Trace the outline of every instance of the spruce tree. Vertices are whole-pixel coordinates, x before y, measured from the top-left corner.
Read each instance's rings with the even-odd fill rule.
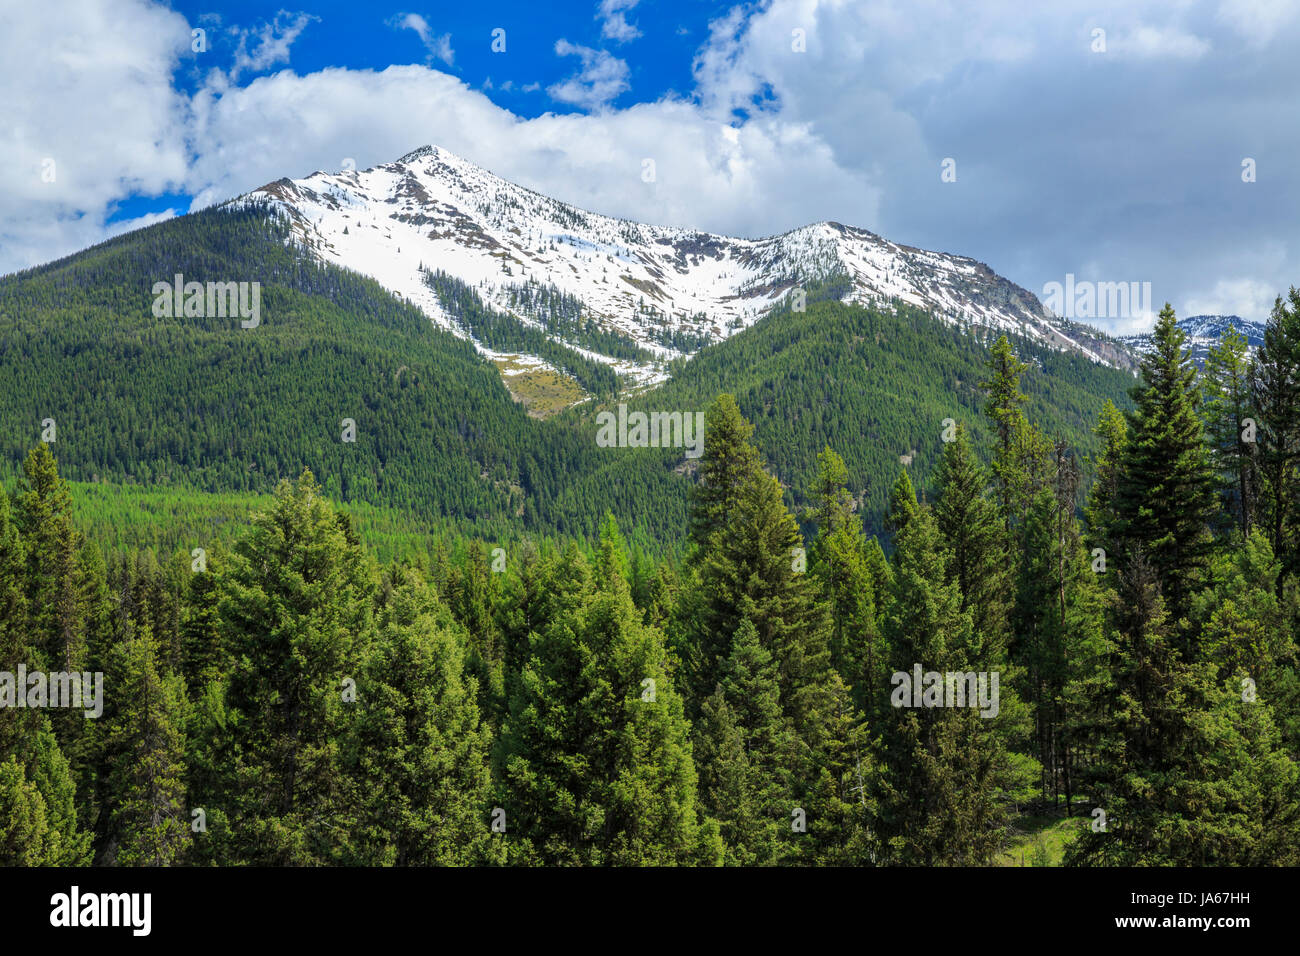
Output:
[[[317,864],[330,860],[335,850],[336,815],[343,807],[337,738],[345,722],[344,708],[354,706],[345,697],[356,683],[362,653],[369,638],[372,577],[365,558],[308,470],[295,482],[282,481],[271,510],[255,516],[251,530],[237,543],[221,579],[220,610],[224,639],[235,661],[226,684],[230,719],[239,729],[232,765],[226,768],[231,833],[239,859],[266,864]]]
[[[1010,571],[1005,533],[999,525],[997,507],[986,495],[987,481],[983,469],[976,459],[963,426],[958,426],[954,441],[946,443],[936,476],[940,491],[934,507],[934,516],[951,556],[948,568],[949,579],[957,584],[961,597],[961,610],[971,614],[976,641],[987,646],[985,654],[992,659],[1000,659],[1005,650],[1007,622],[1010,606]]]
[[[727,862],[738,865],[774,865],[790,858],[797,850],[792,841],[791,815],[799,799],[795,783],[801,750],[791,721],[782,711],[777,661],[762,644],[756,626],[746,617],[741,620],[714,694],[705,702],[696,728],[704,810],[718,822],[727,848]]]
[[[1209,350],[1205,365],[1205,402],[1206,434],[1211,448],[1212,460],[1219,477],[1219,490],[1224,503],[1223,511],[1244,540],[1251,528],[1257,490],[1256,470],[1257,428],[1251,405],[1250,383],[1250,367],[1246,337],[1230,327],[1224,337]]]
[[[81,583],[78,556],[82,541],[73,521],[71,501],[66,484],[58,475],[56,463],[47,444],[42,443],[33,448],[24,462],[25,481],[17,509],[18,523],[26,543],[27,571],[26,591],[30,634],[42,666],[52,670],[80,670],[85,655],[85,627],[78,592]]]
[[[1005,825],[997,780],[1007,765],[1004,748],[986,719],[971,707],[895,707],[883,726],[880,789],[881,817],[890,862],[924,865],[986,863],[998,848]],[[896,537],[893,585],[886,608],[886,634],[896,680],[911,680],[917,664],[925,672],[981,670],[971,656],[971,616],[962,610],[958,583],[949,580],[949,558],[930,509],[905,500],[904,490],[911,487],[903,476],[895,487],[895,524],[900,511],[910,514]]]
[[[1282,748],[1268,703],[1251,697],[1234,682],[1220,684],[1217,666],[1189,659],[1178,649],[1153,567],[1140,551],[1119,572],[1119,588],[1112,601],[1114,652],[1110,680],[1096,706],[1096,758],[1084,776],[1084,787],[1096,807],[1067,851],[1067,862],[1083,865],[1250,865],[1266,860],[1283,863],[1297,860],[1300,807],[1294,795],[1298,768]]]
[[[1030,366],[1018,359],[1005,335],[1001,335],[992,348],[987,363],[988,377],[978,385],[988,395],[983,411],[993,424],[995,431],[995,447],[993,465],[997,502],[1006,527],[1010,528],[1017,509],[1017,501],[1023,494],[1024,475],[1019,446],[1023,439],[1022,434],[1027,424],[1022,410],[1027,398],[1020,390],[1020,378]]]
[[[1095,462],[1095,477],[1089,493],[1085,513],[1088,525],[1088,539],[1091,545],[1105,550],[1114,548],[1112,541],[1115,526],[1119,476],[1124,448],[1128,439],[1127,423],[1118,408],[1108,399],[1103,408],[1098,423],[1093,430],[1102,446]]]
[[[381,616],[376,639],[366,656],[355,718],[346,737],[344,758],[356,824],[348,835],[343,861],[362,865],[437,866],[479,864],[504,860],[504,843],[490,831],[491,783],[488,759],[493,734],[479,713],[476,681],[465,672],[466,636],[432,589],[415,570],[401,570]]]
[[[1133,391],[1136,407],[1129,420],[1129,433],[1122,457],[1116,495],[1116,529],[1123,563],[1131,562],[1141,553],[1148,557],[1175,622],[1187,612],[1191,594],[1202,581],[1212,545],[1210,526],[1216,512],[1215,480],[1204,435],[1195,367],[1183,346],[1184,334],[1177,326],[1173,308],[1165,304],[1153,334],[1153,348],[1141,363],[1141,383]]]
[[[725,526],[729,514],[736,504],[745,481],[763,467],[757,451],[752,442],[753,426],[743,417],[733,396],[725,393],[718,396],[706,412],[703,455],[700,460],[698,483],[693,490],[690,523],[690,541],[700,548]]]
[[[1300,289],[1291,288],[1286,300],[1279,296],[1274,305],[1264,335],[1264,342],[1252,364],[1252,404],[1259,415],[1258,443],[1261,519],[1274,552],[1282,562],[1285,571],[1292,574],[1300,568],[1300,467]]]
[[[107,863],[128,866],[166,866],[182,862],[191,836],[191,818],[186,806],[185,726],[187,702],[183,681],[178,674],[164,675],[159,668],[159,648],[146,627],[140,627],[136,634],[117,648],[111,677],[118,702],[106,732],[103,747],[113,755],[108,773],[111,796],[113,849]]]
[[[877,588],[867,557],[867,544],[860,522],[852,511],[852,501],[844,487],[847,474],[842,460],[828,447],[819,458],[820,467],[816,511],[819,533],[812,550],[810,568],[830,609],[831,629],[829,642],[831,666],[848,681],[856,707],[862,708],[868,700],[877,700],[875,691],[885,685],[887,660],[880,633],[876,600]]]
[[[580,606],[560,613],[539,632],[531,632],[523,673],[517,678],[501,740],[502,797],[512,861],[550,864],[668,865],[692,862],[705,852],[696,801],[697,780],[683,705],[666,667],[667,655],[660,634],[642,624],[625,580],[615,579],[611,589],[586,593]]]

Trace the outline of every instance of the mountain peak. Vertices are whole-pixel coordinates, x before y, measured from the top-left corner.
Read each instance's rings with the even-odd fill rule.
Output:
[[[1129,365],[1129,355],[1089,328],[1059,321],[1030,293],[972,259],[902,246],[863,229],[828,220],[760,239],[737,238],[681,228],[651,225],[590,212],[509,182],[439,146],[429,143],[405,154],[392,164],[270,183],[231,204],[268,200],[289,218],[294,240],[315,257],[359,271],[422,309],[437,324],[474,340],[483,352],[492,352],[446,308],[426,278],[438,270],[472,288],[488,307],[544,329],[561,297],[583,326],[598,328],[630,345],[613,351],[642,356],[635,361],[594,352],[590,357],[646,383],[664,379],[667,362],[754,324],[810,283],[846,279],[836,292],[846,302],[887,307],[897,301],[929,311],[942,321],[1020,335],[1113,364]]]
[[[409,165],[425,158],[433,158],[448,164],[480,167],[445,148],[434,144],[427,144],[410,151],[399,158],[394,162],[399,165]]]

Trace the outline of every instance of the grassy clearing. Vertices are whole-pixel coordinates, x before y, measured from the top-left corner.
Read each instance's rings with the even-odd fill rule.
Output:
[[[1012,819],[1009,831],[1009,845],[996,860],[997,866],[1061,866],[1066,845],[1079,825],[1079,815],[1067,818],[1062,810],[1039,813],[1027,813]]]
[[[584,400],[588,395],[572,377],[552,370],[531,368],[510,358],[494,359],[494,363],[502,372],[503,381],[512,396],[526,408],[529,415],[535,418],[548,418]]]

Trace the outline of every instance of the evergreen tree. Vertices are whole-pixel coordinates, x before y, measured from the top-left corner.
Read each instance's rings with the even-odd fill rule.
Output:
[[[1274,552],[1281,560],[1285,571],[1291,573],[1300,568],[1300,452],[1300,290],[1292,287],[1286,300],[1278,296],[1265,330],[1264,341],[1252,364],[1252,404],[1259,415],[1259,463],[1261,519]]]
[[[79,671],[85,655],[85,633],[82,609],[78,600],[80,536],[73,522],[71,501],[66,484],[58,475],[56,464],[47,444],[41,443],[31,450],[24,464],[25,485],[18,504],[18,522],[26,543],[27,569],[27,601],[30,635],[42,666],[56,670]]]
[[[936,477],[941,492],[934,507],[934,517],[951,556],[948,568],[949,579],[957,584],[961,598],[961,611],[971,614],[976,642],[984,646],[980,656],[996,660],[1001,659],[1006,647],[1006,632],[1010,601],[1009,561],[1005,533],[999,525],[996,506],[987,498],[985,473],[975,457],[964,428],[958,425],[954,441],[946,443]]]
[[[1111,401],[1107,400],[1094,431],[1101,443],[1101,450],[1095,461],[1095,478],[1088,497],[1088,504],[1085,512],[1088,525],[1088,538],[1091,545],[1102,549],[1113,548],[1112,539],[1117,519],[1116,512],[1119,476],[1123,453],[1128,437],[1128,428],[1124,417]]]
[[[308,470],[295,483],[281,482],[272,510],[255,516],[250,532],[238,543],[222,576],[220,610],[225,641],[235,659],[227,685],[229,719],[238,730],[232,765],[226,768],[225,793],[235,853],[246,862],[302,864],[328,862],[335,848],[342,781],[337,744],[344,723],[345,693],[355,680],[370,628],[371,577],[361,552]]]
[[[844,487],[846,475],[842,459],[828,448],[821,455],[822,466],[816,512],[819,534],[812,551],[810,566],[829,607],[831,616],[830,657],[832,667],[849,682],[853,702],[860,709],[870,700],[880,700],[875,692],[885,686],[887,661],[879,628],[876,602],[877,586],[867,559],[867,543],[860,524],[852,512],[852,501]]]
[[[729,394],[720,394],[706,412],[703,455],[700,460],[698,483],[693,490],[690,523],[690,540],[698,547],[702,547],[725,526],[730,513],[737,503],[744,483],[762,467],[757,450],[751,442],[754,427],[743,418],[734,397]]]
[[[990,351],[987,362],[988,378],[978,384],[988,395],[984,412],[994,425],[996,436],[993,469],[998,505],[1008,530],[1017,509],[1017,501],[1023,494],[1024,475],[1018,447],[1027,424],[1022,410],[1027,398],[1020,390],[1020,378],[1030,366],[1018,359],[1005,335],[1001,335]]]
[[[465,675],[465,638],[449,612],[416,571],[400,572],[393,592],[382,613],[376,639],[363,666],[356,716],[343,759],[350,775],[356,825],[349,835],[344,861],[365,865],[440,866],[501,862],[505,845],[490,832],[491,784],[488,757],[493,735],[480,716],[474,679]]]
[[[1247,700],[1238,687],[1216,685],[1217,667],[1187,660],[1177,649],[1153,568],[1139,552],[1119,573],[1120,587],[1114,598],[1115,648],[1111,684],[1098,708],[1097,759],[1085,776],[1085,788],[1097,807],[1068,850],[1067,861],[1076,864],[1139,865],[1247,865],[1265,860],[1282,863],[1297,859],[1300,809],[1293,794],[1298,768],[1283,750],[1267,703]]]
[[[11,743],[13,750],[7,754],[0,751],[0,811],[0,861],[7,865],[79,866],[90,864],[91,836],[78,825],[74,774],[51,729],[48,716],[37,709],[23,711],[23,720],[14,722],[21,736]]]
[[[1250,388],[1250,367],[1246,337],[1231,327],[1219,343],[1210,348],[1205,363],[1205,400],[1206,433],[1211,449],[1212,459],[1220,479],[1220,493],[1224,501],[1224,510],[1243,539],[1249,534],[1257,493],[1256,467],[1257,423],[1253,422]]]
[[[113,844],[107,862],[119,865],[164,866],[182,862],[191,834],[191,821],[186,806],[185,736],[186,693],[181,676],[160,674],[158,645],[145,626],[117,649],[112,685],[117,689],[118,706],[105,733],[104,748],[114,755],[108,772],[111,795]]]
[[[1191,593],[1201,584],[1212,543],[1209,527],[1216,513],[1215,482],[1200,416],[1200,391],[1196,383],[1196,372],[1183,345],[1184,338],[1171,307],[1166,304],[1155,328],[1152,351],[1141,362],[1141,384],[1134,389],[1136,408],[1129,419],[1129,434],[1122,458],[1116,496],[1117,534],[1123,563],[1132,562],[1138,554],[1147,554],[1175,622],[1186,613]]]
[[[896,707],[883,729],[880,792],[881,818],[891,862],[928,865],[986,863],[1000,845],[1005,825],[998,790],[998,777],[1005,763],[1003,748],[986,720],[972,707]],[[978,670],[971,656],[971,616],[962,610],[958,585],[948,577],[949,560],[930,509],[903,500],[903,490],[911,485],[903,476],[895,487],[896,510],[912,512],[896,537],[893,586],[886,609],[886,637],[893,656],[895,683],[903,676],[910,682],[916,665],[926,672]]]
[[[688,863],[707,853],[697,815],[696,776],[682,701],[665,666],[667,657],[660,634],[642,624],[625,581],[616,578],[612,589],[588,594],[581,607],[561,613],[540,632],[531,632],[526,665],[514,688],[501,741],[502,803],[514,861],[553,864],[667,865]]]
[[[751,620],[745,617],[738,628],[716,692],[705,702],[696,729],[702,786],[702,805],[710,817],[717,819],[727,850],[727,863],[739,865],[775,865],[789,858],[796,850],[792,843],[791,816],[798,802],[794,771],[799,759],[799,747],[791,721],[782,711],[777,662],[760,641],[759,632]]]

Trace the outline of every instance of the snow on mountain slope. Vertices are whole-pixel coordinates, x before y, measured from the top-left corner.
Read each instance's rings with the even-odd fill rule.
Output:
[[[1131,365],[1127,351],[1091,328],[1056,318],[1032,295],[975,260],[898,245],[865,230],[830,222],[814,223],[777,236],[753,240],[636,223],[587,212],[506,181],[438,147],[428,146],[366,171],[318,172],[300,180],[280,179],[231,202],[269,202],[289,218],[296,241],[319,258],[364,273],[421,308],[436,323],[464,336],[468,334],[444,309],[420,270],[442,270],[474,288],[486,303],[531,325],[541,325],[536,316],[513,305],[526,285],[536,283],[581,300],[582,317],[620,334],[656,357],[637,363],[584,351],[647,384],[664,379],[664,362],[752,325],[803,284],[843,274],[850,279],[845,301],[886,305],[894,299],[928,310],[943,320],[1021,334],[1115,365]]]
[[[1209,349],[1218,343],[1231,327],[1246,337],[1248,354],[1253,354],[1256,349],[1263,345],[1265,325],[1233,315],[1196,315],[1179,319],[1176,323],[1186,336],[1184,347],[1190,350],[1192,359],[1199,367],[1203,367]],[[1151,348],[1151,332],[1125,336],[1121,340],[1136,354],[1144,354]]]

